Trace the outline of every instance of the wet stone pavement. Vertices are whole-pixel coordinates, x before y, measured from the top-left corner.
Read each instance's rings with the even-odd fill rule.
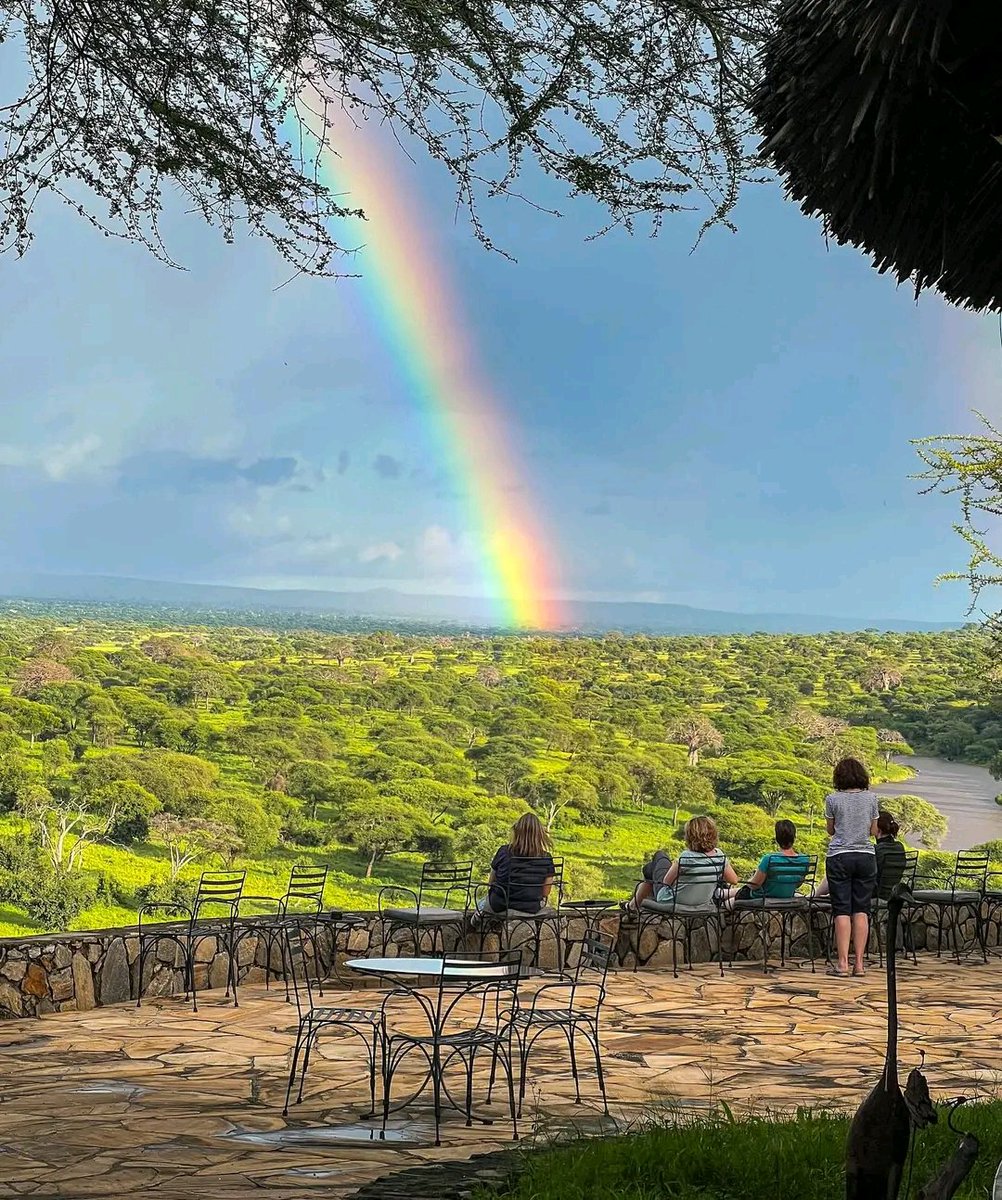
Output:
[[[211,992],[196,1015],[178,998],[14,1021],[0,1023],[0,1196],[188,1198],[228,1200],[260,1193],[281,1200],[317,1195],[342,1198],[378,1176],[438,1160],[459,1158],[511,1143],[504,1103],[495,1104],[496,1124],[468,1129],[458,1113],[447,1116],[438,1150],[426,1099],[395,1117],[383,1142],[374,1123],[359,1120],[369,1096],[361,1043],[332,1033],[322,1039],[311,1066],[304,1103],[281,1117],[296,1012],[277,989],[244,988],[238,1010]],[[603,1117],[592,1071],[583,1077],[584,1104],[576,1106],[563,1039],[544,1040],[533,1059],[522,1124],[523,1142],[573,1126],[597,1133],[637,1122],[661,1103],[700,1107],[723,1099],[737,1110],[856,1104],[878,1075],[884,1042],[883,979],[875,969],[864,979],[844,980],[793,968],[765,976],[753,965],[734,968],[722,982],[714,966],[704,965],[674,981],[669,972],[620,973],[610,980],[603,1041],[612,1119]],[[902,1074],[918,1063],[922,1049],[934,1097],[997,1094],[1002,1077],[1002,961],[983,966],[932,961],[900,966]],[[351,996],[353,1005],[376,999],[360,990]]]

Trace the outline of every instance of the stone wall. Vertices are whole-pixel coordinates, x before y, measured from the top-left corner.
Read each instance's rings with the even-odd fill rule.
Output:
[[[0,1018],[21,1017],[137,1000],[139,993],[139,941],[136,927],[48,936],[0,939]],[[640,929],[613,916],[601,922],[601,927],[615,936],[618,965],[629,970],[638,965],[653,969],[671,969],[673,931],[678,963],[711,961],[717,957],[716,928],[696,927],[688,941],[668,921],[646,924]],[[176,944],[165,940],[146,960],[142,996],[174,995],[185,991],[181,952]],[[195,954],[195,982],[197,991],[225,988],[230,961],[212,936],[201,940]],[[739,961],[762,961],[763,943],[759,926],[747,914],[736,930],[727,919],[723,947],[724,956]],[[899,930],[899,943],[922,953],[936,952],[940,942],[935,908],[912,909],[905,929]],[[379,921],[375,913],[358,913],[359,928],[342,932],[338,946],[338,959],[381,950]],[[266,940],[245,929],[238,948],[237,976],[240,983],[263,982],[269,947]],[[788,930],[787,959],[799,960],[807,956],[807,924],[798,916]],[[551,923],[543,931],[540,942],[540,965],[551,970],[557,965],[558,948]],[[1002,946],[1002,909],[985,910],[987,939],[990,950]],[[976,946],[975,920],[968,911],[958,923],[961,946]],[[398,934],[386,950],[389,956],[414,952],[409,933]],[[779,961],[781,931],[778,919],[773,919],[770,930],[770,961]],[[582,919],[569,919],[564,926],[564,937],[579,940],[586,929]],[[447,941],[447,950],[476,948],[478,937],[465,941],[452,935]],[[941,952],[953,951],[951,914],[947,915]],[[815,933],[814,950],[818,958],[824,960],[824,934]],[[528,927],[514,931],[513,940],[522,943],[530,938]],[[280,968],[280,953],[271,945],[272,968]],[[487,939],[488,949],[497,944],[494,938]]]

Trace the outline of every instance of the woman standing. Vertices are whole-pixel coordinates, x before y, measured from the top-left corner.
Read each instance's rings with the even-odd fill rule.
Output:
[[[834,768],[833,777],[834,791],[826,797],[825,812],[829,842],[826,861],[826,872],[834,920],[837,962],[828,968],[830,973],[841,976],[849,975],[848,959],[851,939],[854,961],[852,974],[862,976],[865,972],[864,957],[869,935],[869,912],[877,876],[875,851],[871,840],[878,835],[878,797],[869,790],[869,776],[862,763],[852,757],[842,759]]]

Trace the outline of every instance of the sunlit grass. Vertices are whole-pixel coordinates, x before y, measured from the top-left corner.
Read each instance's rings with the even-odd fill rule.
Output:
[[[764,1196],[785,1200],[842,1200],[845,1194],[844,1159],[848,1118],[836,1113],[816,1110],[783,1117],[757,1116],[735,1121],[726,1109],[712,1115],[670,1114],[645,1131],[613,1138],[578,1140],[564,1146],[528,1155],[523,1173],[501,1196],[511,1200],[689,1200],[760,1200]],[[956,1194],[956,1200],[985,1200],[989,1198],[1002,1144],[1002,1102],[992,1101],[965,1107],[958,1118],[959,1127],[974,1132],[981,1142],[982,1153],[965,1185]],[[911,1190],[902,1189],[901,1200],[910,1200],[952,1154],[958,1141],[941,1112],[940,1122],[918,1135]],[[478,1190],[476,1200],[499,1195]]]

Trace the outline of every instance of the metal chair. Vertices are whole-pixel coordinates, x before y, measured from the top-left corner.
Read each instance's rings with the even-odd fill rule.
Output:
[[[525,1096],[528,1062],[533,1048],[540,1037],[549,1032],[560,1032],[567,1040],[577,1104],[582,1103],[575,1040],[579,1035],[584,1038],[594,1057],[599,1088],[605,1113],[609,1113],[600,1047],[600,1028],[601,1011],[606,995],[606,979],[614,954],[614,939],[608,934],[590,931],[582,939],[568,942],[570,949],[578,948],[577,960],[567,979],[543,982],[536,991],[529,1006],[520,1008],[513,1019],[520,1060],[519,1116]],[[551,1005],[547,1002],[555,996],[564,998],[561,1004]]]
[[[520,958],[499,953],[496,958],[477,960],[471,978],[471,958],[444,958],[436,990],[430,995],[410,990],[405,994],[417,1004],[428,1025],[428,1033],[385,1033],[383,1061],[383,1132],[393,1108],[391,1098],[393,1077],[404,1061],[416,1052],[425,1060],[429,1073],[417,1091],[397,1108],[413,1102],[431,1084],[435,1123],[435,1145],[439,1147],[443,1096],[452,1106],[465,1113],[467,1128],[476,1120],[493,1125],[493,1118],[473,1117],[473,1077],[478,1053],[491,1056],[491,1070],[486,1102],[490,1103],[499,1064],[505,1075],[514,1140],[518,1140],[517,1110],[515,1096],[514,1021],[518,1008],[518,987],[521,976]],[[461,1106],[453,1100],[445,1081],[445,1071],[454,1064],[462,1067],[465,1075],[465,1100]],[[398,991],[388,996],[383,1006],[384,1022],[402,993]]]
[[[139,955],[138,962],[137,1007],[141,1006],[145,966],[151,951],[156,951],[161,943],[168,942],[177,947],[182,955],[186,998],[190,991],[193,1009],[197,1012],[195,966],[198,947],[209,938],[216,939],[217,953],[224,948],[228,958],[225,998],[229,998],[232,990],[233,1004],[237,1005],[236,923],[246,875],[245,871],[202,872],[194,900],[190,906],[179,902],[152,903],[141,906],[138,916]],[[186,921],[144,924],[144,918],[159,913],[184,913]],[[206,909],[223,909],[223,916],[205,918]]]
[[[934,907],[937,912],[937,958],[941,955],[946,912],[952,913],[948,927],[953,945],[954,956],[959,964],[961,952],[960,926],[963,913],[970,913],[975,925],[975,941],[965,948],[969,951],[977,944],[981,948],[983,959],[987,963],[987,949],[983,908],[987,887],[987,879],[990,859],[987,853],[964,851],[957,853],[954,866],[945,888],[930,888],[916,887],[913,892],[915,905]]]
[[[509,874],[506,883],[482,884],[477,886],[475,922],[479,930],[479,951],[484,954],[487,936],[497,932],[500,950],[511,953],[520,950],[527,945],[532,945],[531,967],[540,966],[543,930],[552,928],[556,946],[556,963],[558,971],[562,963],[560,925],[562,914],[564,860],[559,858],[513,857],[509,859]],[[509,895],[523,895],[539,885],[542,863],[548,871],[552,861],[553,880],[549,894],[534,912],[510,907],[508,900]],[[493,892],[496,900],[500,896],[503,906],[500,910],[481,909],[480,902]],[[513,933],[522,930],[527,936],[515,941]]]
[[[382,954],[386,954],[387,947],[394,934],[401,930],[409,930],[412,936],[415,956],[421,955],[424,936],[430,933],[431,939],[428,949],[433,955],[437,947],[444,951],[444,931],[451,927],[462,930],[470,913],[473,861],[448,863],[425,862],[417,890],[398,885],[388,885],[379,891],[377,905],[382,934]],[[413,905],[404,906],[384,903],[392,895],[403,895],[413,900]]]
[[[723,976],[723,922],[720,904],[716,900],[720,893],[726,859],[722,856],[693,862],[680,858],[678,876],[675,883],[673,896],[668,901],[645,900],[641,903],[639,917],[636,924],[635,971],[648,962],[651,956],[641,962],[642,935],[652,926],[668,923],[671,937],[673,977],[678,978],[678,943],[680,929],[685,948],[685,959],[691,971],[693,965],[692,934],[694,926],[702,926],[709,932],[711,926],[715,927],[717,936],[717,954],[721,976]],[[715,899],[712,904],[696,906],[679,904],[677,898],[679,890],[684,890],[684,885],[693,885],[704,889],[712,886]]]
[[[987,876],[984,903],[984,916],[986,939],[986,943],[990,942],[994,953],[1002,952],[1002,871],[993,871]],[[994,927],[994,939],[990,936]]]
[[[312,1050],[321,1033],[328,1029],[339,1028],[356,1037],[365,1044],[369,1071],[370,1109],[366,1116],[375,1116],[376,1076],[385,1038],[385,1028],[382,1007],[370,1008],[318,1004],[314,986],[319,980],[320,961],[315,940],[309,935],[304,936],[304,925],[298,917],[282,919],[283,955],[297,1006],[298,1023],[283,1114],[288,1114],[289,1104],[299,1069],[299,1084],[296,1103],[301,1103]]]
[[[903,848],[901,854],[888,854],[878,861],[878,874],[875,888],[870,929],[877,946],[879,965],[883,966],[883,928],[886,923],[887,902],[897,883],[903,883],[914,892],[918,861],[918,851],[910,851]],[[899,923],[902,939],[902,947],[907,954],[909,948],[915,961],[915,951],[913,927],[906,914],[907,910],[902,912]]]
[[[268,988],[273,974],[284,980],[286,1000],[290,999],[289,977],[284,957],[285,943],[285,928],[282,919],[291,914],[309,914],[317,927],[323,908],[323,900],[328,872],[328,866],[295,864],[291,869],[285,893],[281,897],[241,895],[240,908],[249,903],[274,905],[273,912],[245,916],[241,913],[240,924],[236,934],[238,947],[246,938],[254,936],[264,943],[265,983]],[[278,948],[279,964],[274,964],[274,951]]]
[[[778,918],[780,927],[780,966],[785,967],[788,940],[792,947],[794,922],[801,917],[806,925],[807,947],[813,973],[816,969],[813,930],[814,926],[811,898],[815,888],[818,856],[798,855],[794,858],[778,854],[771,855],[761,896],[735,901],[731,910],[732,951],[729,961],[734,962],[734,942],[744,917],[750,913],[756,924],[763,947],[763,973],[768,973],[774,921]],[[765,895],[765,890],[770,884],[779,890],[795,892],[790,898],[776,898]],[[806,894],[796,895],[800,888],[807,888]]]

